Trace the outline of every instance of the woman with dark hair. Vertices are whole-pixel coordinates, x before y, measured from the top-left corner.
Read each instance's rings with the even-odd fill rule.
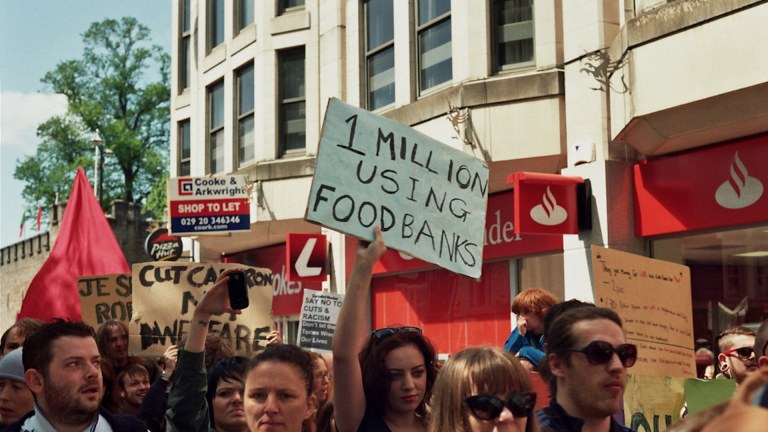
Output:
[[[459,432],[489,432],[493,431],[520,432],[538,432],[534,410],[536,396],[527,372],[517,359],[511,354],[494,347],[482,346],[464,349],[447,360],[442,368],[435,384],[433,397],[431,403],[432,417],[429,428],[430,432],[454,431]]]
[[[334,397],[336,426],[339,432],[374,431],[425,431],[429,420],[427,407],[437,372],[435,349],[427,338],[422,335],[421,329],[414,327],[389,327],[367,332],[368,318],[367,313],[373,267],[376,262],[387,250],[383,240],[381,230],[377,227],[375,231],[375,240],[369,244],[361,242],[356,251],[355,261],[347,290],[337,323],[333,340],[334,378],[334,388],[338,390]]]
[[[315,398],[313,388],[313,372],[312,359],[308,352],[294,345],[277,344],[269,345],[252,359],[245,374],[245,412],[249,431],[272,431],[301,432],[303,422],[311,417],[315,412]]]

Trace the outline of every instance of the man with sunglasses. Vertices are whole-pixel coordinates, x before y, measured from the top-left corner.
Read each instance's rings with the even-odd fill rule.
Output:
[[[615,312],[609,309],[592,306],[585,306],[566,311],[554,319],[545,334],[546,346],[546,355],[542,372],[549,383],[552,397],[549,406],[539,411],[537,417],[542,432],[627,432],[632,430],[621,425],[611,416],[620,410],[627,377],[627,368],[633,366],[637,358],[637,347],[626,342],[621,320]]]
[[[736,384],[740,385],[748,375],[757,369],[757,359],[753,350],[755,343],[755,332],[747,327],[734,327],[725,330],[718,335],[718,346],[720,353],[718,356],[718,360],[721,371],[725,377],[735,380]]]

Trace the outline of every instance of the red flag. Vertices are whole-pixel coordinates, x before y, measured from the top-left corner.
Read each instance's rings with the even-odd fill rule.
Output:
[[[79,166],[64,214],[58,237],[49,256],[30,284],[22,303],[17,319],[28,317],[47,321],[53,318],[81,320],[81,312],[77,282],[78,277],[92,275],[128,273],[130,269],[103,211],[97,201],[83,169]]]
[[[19,237],[20,239],[23,235],[24,226],[26,218],[26,210],[25,210],[22,216],[20,224],[20,230]]]
[[[41,221],[42,213],[42,208],[40,205],[38,208],[36,219],[36,230],[39,234],[40,230]]]

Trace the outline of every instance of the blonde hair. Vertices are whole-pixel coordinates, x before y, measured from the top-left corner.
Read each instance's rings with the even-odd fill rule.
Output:
[[[513,355],[495,347],[487,346],[466,348],[448,359],[440,371],[434,386],[431,402],[431,419],[428,432],[454,431],[459,432],[470,432],[468,416],[472,415],[464,402],[467,397],[478,394],[503,395],[524,391],[532,391],[532,384],[526,371]],[[538,431],[533,410],[527,419],[526,432]]]

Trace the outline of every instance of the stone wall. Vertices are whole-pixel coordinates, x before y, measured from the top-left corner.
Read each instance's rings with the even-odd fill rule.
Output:
[[[31,281],[48,257],[58,236],[60,225],[67,203],[59,203],[51,207],[50,216],[49,231],[0,249],[0,333],[12,325],[21,306],[24,295]],[[112,202],[112,214],[107,214],[107,218],[129,265],[151,260],[144,250],[144,242],[148,234],[149,223],[141,218],[140,205],[119,200]]]

